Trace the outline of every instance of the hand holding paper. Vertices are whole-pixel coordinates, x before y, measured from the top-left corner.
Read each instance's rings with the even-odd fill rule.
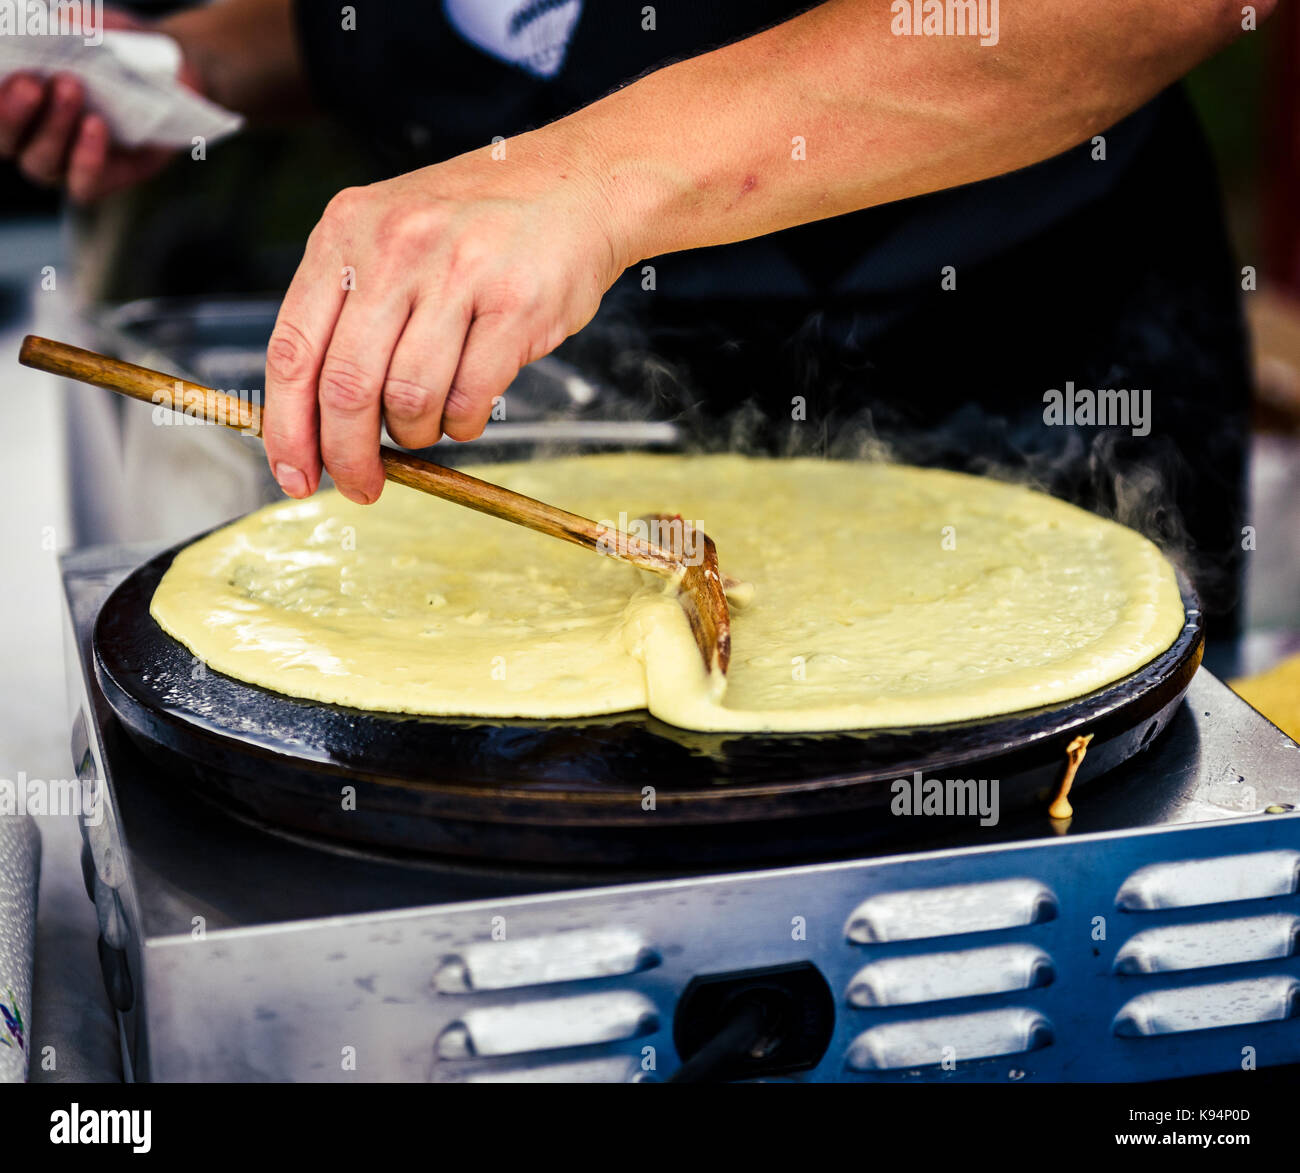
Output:
[[[140,30],[128,17],[106,11],[103,44],[88,44],[80,36],[34,35],[0,37],[0,157],[13,157],[30,180],[47,185],[65,184],[73,198],[84,202],[148,177],[160,169],[176,147],[189,147],[198,135],[209,144],[236,131],[243,120],[199,94],[195,74],[185,67],[178,44],[165,34]]]

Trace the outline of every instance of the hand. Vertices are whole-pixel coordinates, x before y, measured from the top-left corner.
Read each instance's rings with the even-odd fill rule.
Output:
[[[494,404],[522,366],[545,355],[591,320],[604,293],[628,262],[616,246],[611,208],[599,182],[568,153],[554,150],[542,131],[508,140],[505,159],[493,159],[490,147],[368,187],[344,190],[332,200],[307,243],[305,254],[282,305],[268,349],[263,435],[272,472],[287,495],[303,498],[317,489],[323,464],[343,494],[359,504],[377,501],[384,483],[379,454],[381,416],[395,442],[410,448],[432,445],[444,434],[465,441],[481,435]]]
[[[40,186],[65,187],[75,203],[90,203],[112,192],[149,178],[160,171],[173,154],[172,149],[156,147],[124,148],[113,144],[107,123],[101,116],[86,111],[84,88],[75,76],[57,73],[45,79],[28,73],[15,73],[0,83],[0,158],[16,160],[23,175]],[[104,10],[103,19],[105,29],[141,29],[149,27],[119,11]],[[183,64],[180,80],[197,91],[199,82],[193,70]]]

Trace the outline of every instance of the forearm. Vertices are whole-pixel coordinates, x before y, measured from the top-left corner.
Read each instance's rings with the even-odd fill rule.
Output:
[[[204,93],[218,103],[254,119],[273,120],[307,111],[310,102],[293,16],[293,0],[222,0],[207,6],[178,13],[159,22],[156,28],[176,38],[188,63],[198,75]]]
[[[1240,27],[1240,7],[1193,0],[1001,0],[999,42],[987,48],[974,36],[894,36],[889,0],[833,0],[783,24],[719,50],[664,68],[539,132],[535,147],[598,174],[627,264],[661,253],[746,239],[805,222],[1002,174],[1052,156],[1108,128],[1227,42]]]

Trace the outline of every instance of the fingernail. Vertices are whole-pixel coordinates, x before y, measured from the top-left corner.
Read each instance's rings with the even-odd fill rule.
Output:
[[[276,464],[275,475],[277,481],[284,492],[293,497],[299,497],[307,495],[308,491],[307,479],[302,471],[285,463]]]

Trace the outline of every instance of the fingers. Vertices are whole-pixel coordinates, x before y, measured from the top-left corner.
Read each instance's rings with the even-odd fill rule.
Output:
[[[456,374],[443,407],[441,429],[451,438],[461,441],[473,439],[481,435],[491,414],[494,398],[503,394],[527,359],[520,349],[520,323],[503,314],[476,316],[469,329]]]
[[[314,234],[282,304],[268,347],[265,396],[262,420],[265,449],[272,472],[284,492],[292,497],[307,497],[318,487],[321,471],[317,390],[321,366],[345,297],[340,277],[338,253]]]
[[[384,481],[379,455],[381,395],[390,359],[410,312],[410,297],[403,283],[375,278],[371,285],[356,286],[358,268],[343,253],[355,256],[359,195],[347,190],[335,197],[313,234],[281,307],[268,349],[266,397],[263,410],[263,436],[271,469],[282,489],[292,497],[308,497],[318,486],[323,463],[344,495],[361,504],[378,500]]]
[[[68,156],[67,187],[70,197],[77,203],[88,203],[104,194],[104,181],[110,146],[110,132],[104,120],[98,115],[91,114],[83,118]]]
[[[82,86],[74,79],[56,75],[46,89],[46,102],[30,136],[18,152],[19,167],[25,176],[36,183],[51,186],[62,182],[67,169],[67,160],[84,106]]]
[[[35,115],[44,103],[45,87],[38,79],[26,74],[14,74],[0,85],[0,157],[10,158],[16,154],[19,146],[26,138]]]
[[[321,218],[283,303],[268,349],[263,435],[272,472],[287,495],[304,498],[316,490],[324,466],[346,498],[365,505],[379,499],[385,483],[379,443],[382,419],[399,445],[418,448],[435,444],[442,434],[464,441],[481,435],[494,405],[524,363],[549,349],[559,329],[538,311],[555,303],[527,263],[515,274],[483,241],[501,229],[496,216],[480,216],[481,226],[459,224],[455,230],[475,246],[458,249],[448,231],[449,216],[437,200],[427,206],[389,198],[392,188],[382,184],[339,192]],[[498,257],[489,266],[481,256]]]
[[[355,503],[370,504],[379,498],[385,481],[379,453],[381,397],[391,355],[408,317],[408,303],[395,297],[363,298],[352,292],[341,311],[321,369],[319,382],[320,448],[323,462],[341,492]]]
[[[417,301],[390,361],[382,393],[384,418],[391,435],[398,444],[408,448],[422,448],[435,444],[441,437],[443,407],[461,355],[468,325],[469,307],[431,299]]]

